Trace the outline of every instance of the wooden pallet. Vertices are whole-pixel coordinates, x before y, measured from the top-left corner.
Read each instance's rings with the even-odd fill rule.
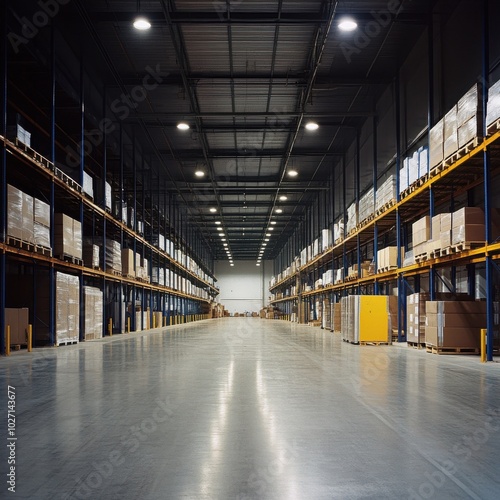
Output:
[[[487,130],[487,135],[490,136],[499,131],[500,129],[500,119],[497,120],[488,125]]]
[[[452,252],[457,253],[463,251],[471,250],[473,248],[483,247],[485,244],[484,240],[480,242],[478,241],[472,242],[474,241],[470,241],[468,242],[463,242],[459,244],[453,245],[451,246]]]
[[[389,345],[389,342],[387,341],[360,341],[358,342],[353,342],[351,343],[355,345],[366,346],[372,346]]]
[[[450,347],[438,347],[427,344],[426,347],[426,353],[439,354],[441,355],[446,354],[472,354],[476,355],[479,354],[479,349],[475,348]]]
[[[57,256],[58,259],[64,261],[71,263],[75,265],[82,266],[84,265],[83,260],[68,254],[61,254]]]
[[[377,217],[381,215],[388,210],[393,206],[396,204],[396,199],[394,198],[387,202],[376,210],[375,215]]]
[[[361,221],[356,227],[356,230],[360,230],[361,229],[367,225],[372,221],[374,220],[375,216],[375,214],[371,214],[366,218]]]
[[[26,155],[32,159],[37,163],[42,165],[50,171],[54,171],[54,167],[52,162],[22,142],[16,137],[14,144],[15,143],[16,148],[20,150]]]
[[[63,346],[76,345],[80,342],[78,341],[60,341],[62,342],[57,342],[57,346]]]
[[[136,276],[131,274],[122,273],[122,277],[128,279],[136,279]]]
[[[380,268],[378,271],[378,273],[384,273],[398,269],[397,268],[397,266],[385,266],[387,267]]]
[[[419,263],[424,261],[427,260],[427,253],[421,253],[423,254],[416,255],[415,258],[415,262]]]
[[[52,256],[52,252],[51,248],[39,245],[34,244],[20,239],[9,236],[7,236],[6,241],[8,245],[21,249],[47,256]]]
[[[65,184],[79,193],[83,193],[83,189],[81,185],[61,170],[55,167],[54,171],[54,175],[65,183]]]
[[[426,345],[427,344],[423,343],[407,342],[408,347],[410,347],[416,349],[422,349],[426,347]]]

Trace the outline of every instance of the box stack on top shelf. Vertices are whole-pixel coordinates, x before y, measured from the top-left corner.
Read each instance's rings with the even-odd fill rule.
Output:
[[[62,213],[54,213],[54,220],[55,225],[54,230],[54,254],[59,258],[64,258],[69,257],[82,261],[82,227],[80,222]]]
[[[355,231],[358,224],[358,209],[357,204],[358,203],[354,202],[347,208],[347,218],[346,231],[348,235]]]
[[[375,211],[378,213],[382,211],[386,207],[392,206],[396,202],[397,193],[396,195],[397,186],[396,175],[390,175],[378,188],[376,194],[376,198]]]
[[[359,199],[358,222],[359,224],[363,224],[363,223],[372,219],[374,214],[375,209],[374,198],[374,188],[372,187]]]

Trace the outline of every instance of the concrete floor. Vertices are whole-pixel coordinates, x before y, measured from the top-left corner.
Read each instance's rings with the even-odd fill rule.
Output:
[[[110,338],[76,346],[23,352],[0,360],[2,414],[6,409],[7,384],[16,387],[17,438],[16,498],[31,499],[236,499],[310,500],[319,499],[500,499],[500,364],[481,365],[477,357],[432,355],[401,347],[360,347],[342,343],[338,335],[318,329],[253,318],[228,318],[175,327],[166,330]],[[7,457],[3,444],[0,471],[5,479]],[[8,498],[7,484],[2,480],[0,498]],[[6,418],[2,418],[2,436],[6,435]]]

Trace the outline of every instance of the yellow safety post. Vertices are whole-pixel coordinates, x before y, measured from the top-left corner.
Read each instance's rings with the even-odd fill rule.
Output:
[[[6,353],[5,351],[6,356],[10,356],[11,335],[10,326],[10,325],[7,325],[6,328]]]
[[[27,346],[27,350],[28,352],[32,352],[32,326],[30,323],[28,326],[28,331]]]
[[[152,328],[155,329],[156,327],[156,317],[154,313],[153,314],[153,319],[152,317],[153,321]]]
[[[127,319],[127,333],[130,333],[131,325],[131,319],[129,316]]]
[[[486,363],[487,361],[486,352],[486,348],[487,330],[485,329],[481,329],[481,337],[480,335],[481,348],[480,352],[481,356],[481,363]]]
[[[170,316],[169,319],[169,326],[172,326],[172,316]]]
[[[113,336],[113,323],[112,318],[110,318],[108,324],[108,330],[109,336]]]

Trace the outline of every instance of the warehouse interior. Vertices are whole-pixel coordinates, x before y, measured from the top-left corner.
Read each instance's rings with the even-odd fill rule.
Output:
[[[274,499],[329,498],[496,498],[499,417],[500,285],[500,104],[500,5],[493,0],[70,0],[5,0],[0,7],[1,93],[0,248],[0,378],[16,391],[19,446],[4,453],[15,492],[22,498]]]

